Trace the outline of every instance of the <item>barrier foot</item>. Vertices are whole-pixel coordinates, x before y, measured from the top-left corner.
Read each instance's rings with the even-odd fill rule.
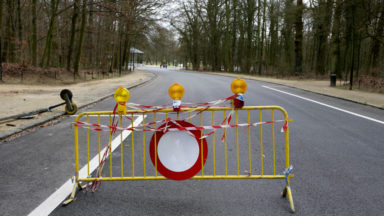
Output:
[[[62,203],[62,206],[66,206],[71,203],[71,202],[75,200],[75,196],[76,196],[77,189],[79,189],[79,191],[85,188],[85,186],[83,186],[79,183],[81,182],[76,182],[74,186],[71,194],[69,198]]]
[[[288,200],[290,205],[290,208],[292,213],[295,213],[294,203],[293,200],[292,192],[290,186],[286,186],[283,191],[282,193],[282,197],[284,198],[288,196]]]

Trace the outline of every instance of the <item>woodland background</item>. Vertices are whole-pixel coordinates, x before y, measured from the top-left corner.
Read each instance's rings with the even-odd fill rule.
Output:
[[[188,0],[178,1],[144,0],[0,0],[0,17],[1,65],[17,64],[24,66],[36,66],[44,68],[64,68],[78,77],[80,69],[92,69],[105,71],[128,70],[131,59],[130,46],[144,51],[143,61],[147,64],[155,64],[166,63],[170,65],[181,64],[188,69],[198,70],[221,71],[269,76],[309,78],[328,78],[330,74],[336,74],[338,78],[346,83],[369,86],[382,89],[384,85],[384,0]],[[6,72],[0,66],[0,81]]]

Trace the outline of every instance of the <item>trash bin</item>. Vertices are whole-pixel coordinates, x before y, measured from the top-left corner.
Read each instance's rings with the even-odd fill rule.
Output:
[[[330,85],[331,87],[335,87],[336,85],[336,74],[330,74]]]

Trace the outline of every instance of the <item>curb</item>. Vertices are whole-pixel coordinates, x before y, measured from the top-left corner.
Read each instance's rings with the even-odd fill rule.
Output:
[[[49,116],[38,120],[32,123],[23,126],[23,127],[7,132],[0,134],[0,141],[4,141],[7,138],[13,135],[24,131],[37,126],[56,119],[66,114],[64,111],[51,116]],[[128,89],[132,89],[136,87],[138,87],[147,83],[157,78],[157,75],[156,75],[152,73],[146,72],[149,75],[144,80],[138,83],[134,83],[129,86],[127,86]],[[78,107],[79,110],[90,105],[101,101],[109,97],[113,96],[113,93],[111,93],[106,95],[88,103],[82,105]]]
[[[308,92],[330,97],[343,100],[346,101],[355,103],[367,106],[371,106],[370,107],[379,109],[384,110],[384,107],[381,107],[373,104],[365,103],[358,101],[341,97],[336,96],[322,93],[305,89],[304,89],[297,87],[283,84],[277,83],[261,80],[255,79],[247,77],[249,78],[241,77],[244,75],[240,74],[237,74],[238,76],[243,78],[244,79],[252,80],[262,82],[278,85],[279,85],[296,89],[301,90]],[[208,72],[204,72],[211,75],[217,75],[229,77],[235,77],[237,76],[233,76],[224,74]],[[193,73],[197,73],[199,72],[195,72]],[[186,72],[188,72],[187,70]]]

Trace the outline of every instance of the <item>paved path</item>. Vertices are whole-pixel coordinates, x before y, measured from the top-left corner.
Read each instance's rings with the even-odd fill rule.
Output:
[[[291,162],[294,166],[295,177],[291,180],[297,215],[380,215],[384,209],[382,202],[384,195],[381,190],[384,186],[382,179],[384,172],[382,168],[384,157],[383,135],[384,123],[384,111],[370,107],[287,87],[247,79],[248,90],[245,96],[247,105],[278,105],[284,107],[294,121],[290,124],[291,132]],[[58,207],[51,215],[215,215],[289,215],[287,201],[280,198],[280,192],[283,187],[282,181],[216,180],[209,181],[165,181],[105,182],[97,193],[79,193],[77,201],[66,207]],[[2,215],[25,215],[29,213],[54,192],[73,175],[73,133],[70,123],[74,119],[66,118],[51,127],[46,127],[7,143],[0,144],[0,157],[2,161],[0,167],[1,179],[0,190],[0,209]],[[158,74],[157,79],[140,87],[131,90],[131,102],[150,105],[167,104],[171,102],[167,94],[168,87],[175,82],[182,84],[187,91],[182,101],[201,102],[210,101],[231,95],[229,86],[233,78],[205,74],[189,73],[164,69],[146,68],[144,70]],[[94,106],[88,110],[111,110],[115,101],[111,98]],[[257,139],[257,129],[255,129],[256,148],[252,153],[258,156]],[[127,155],[130,147],[129,137],[124,145]],[[240,158],[248,158],[247,151],[240,151]],[[142,172],[140,161],[136,163],[138,173]],[[254,172],[259,171],[257,159],[255,159]],[[114,162],[118,162],[120,153],[113,155]],[[222,152],[222,144],[217,144],[217,152]],[[134,139],[140,144],[141,139],[137,134]],[[147,162],[148,172],[151,172],[151,162]],[[228,150],[234,154],[235,150],[232,145]],[[270,155],[265,154],[266,161],[270,160]],[[246,142],[239,142],[243,147]],[[207,166],[207,173],[212,169]],[[267,147],[268,140],[264,142]]]
[[[48,109],[48,107],[64,102],[59,95],[62,89],[70,89],[73,94],[73,101],[79,108],[95,102],[106,96],[112,95],[116,88],[116,86],[126,85],[127,86],[133,86],[136,84],[153,78],[140,71],[136,71],[120,77],[109,78],[84,82],[73,84],[43,85],[1,84],[0,87],[0,109],[5,111],[0,113],[0,118],[27,113],[34,112],[37,110]],[[41,123],[57,117],[64,114],[64,105],[50,110],[53,112],[45,112],[38,115],[31,119],[12,119],[4,121],[0,121],[0,141],[9,136]]]

